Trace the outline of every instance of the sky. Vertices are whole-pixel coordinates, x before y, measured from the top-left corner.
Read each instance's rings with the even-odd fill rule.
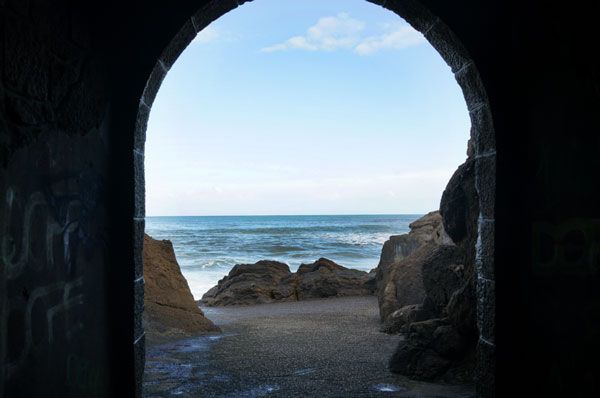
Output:
[[[145,155],[147,215],[412,214],[421,214],[438,208],[441,195],[452,174],[465,159],[470,123],[463,95],[449,68],[424,37],[394,13],[362,0],[257,0],[245,4],[226,14],[204,29],[180,56],[166,76],[152,107],[148,126]]]

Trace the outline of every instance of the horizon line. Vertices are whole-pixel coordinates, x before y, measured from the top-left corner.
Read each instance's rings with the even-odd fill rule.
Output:
[[[317,214],[223,214],[201,215],[146,215],[145,218],[154,217],[283,217],[306,216],[374,216],[379,215],[383,216],[412,215],[423,215],[428,213],[339,213]]]

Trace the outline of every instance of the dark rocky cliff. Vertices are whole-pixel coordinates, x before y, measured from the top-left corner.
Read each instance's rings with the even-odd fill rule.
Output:
[[[455,172],[442,196],[439,212],[432,212],[413,223],[409,234],[393,237],[384,245],[377,275],[381,319],[384,323],[382,330],[389,333],[403,333],[406,338],[398,346],[390,361],[390,370],[416,379],[467,382],[472,381],[474,373],[475,353],[478,336],[476,313],[475,268],[475,247],[477,239],[478,197],[475,189],[474,160],[468,159]]]

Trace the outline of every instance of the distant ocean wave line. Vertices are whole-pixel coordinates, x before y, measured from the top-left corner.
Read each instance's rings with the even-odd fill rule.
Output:
[[[325,256],[317,253],[312,253],[312,255],[305,255],[295,254],[285,257],[279,257],[275,255],[252,259],[236,259],[209,260],[197,261],[189,264],[183,263],[179,264],[183,270],[197,271],[215,269],[229,270],[234,266],[240,264],[253,264],[260,260],[278,261],[287,264],[291,269],[302,264],[310,264],[322,257],[325,257],[344,266],[351,265],[347,263],[350,260],[359,260],[368,259],[370,255],[363,253],[339,252],[337,253],[329,253]],[[377,265],[377,261],[373,261],[372,268]]]
[[[264,259],[279,261],[287,264],[293,273],[301,263],[310,264],[323,256],[345,267],[368,271],[378,265],[383,243],[391,236],[408,232],[410,223],[418,217],[406,215],[361,216],[263,217],[150,217],[146,219],[147,233],[157,239],[168,239],[172,241],[178,261],[196,299],[227,274],[235,264],[251,264]]]
[[[205,228],[171,229],[167,227],[162,230],[160,227],[155,227],[155,231],[159,232],[168,231],[171,237],[190,237],[189,231],[193,231],[193,236],[208,234],[265,234],[269,235],[278,234],[286,234],[302,232],[329,232],[344,233],[350,231],[375,232],[384,232],[392,230],[388,225],[380,225],[366,224],[368,225],[335,226],[335,225],[296,227],[260,227],[238,228]]]

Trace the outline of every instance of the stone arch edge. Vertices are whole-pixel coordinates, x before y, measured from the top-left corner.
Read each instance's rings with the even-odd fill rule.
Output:
[[[494,396],[495,350],[495,295],[494,262],[496,150],[492,113],[484,85],[474,62],[458,38],[444,22],[416,0],[365,0],[390,10],[404,19],[417,30],[421,32],[449,66],[464,95],[471,121],[471,148],[475,161],[475,181],[478,194],[480,211],[478,223],[478,236],[476,248],[477,300],[477,324],[480,334],[477,350],[477,364],[476,377],[477,395],[481,397]],[[251,0],[211,0],[186,20],[181,28],[160,55],[148,78],[140,98],[134,133],[134,145],[133,150],[135,187],[134,234],[133,238],[135,275],[134,284],[135,303],[134,314],[134,344],[136,395],[141,397],[142,378],[145,361],[145,337],[142,323],[144,282],[142,257],[145,210],[144,149],[146,130],[151,107],[163,80],[175,61],[201,30],[226,13]]]

